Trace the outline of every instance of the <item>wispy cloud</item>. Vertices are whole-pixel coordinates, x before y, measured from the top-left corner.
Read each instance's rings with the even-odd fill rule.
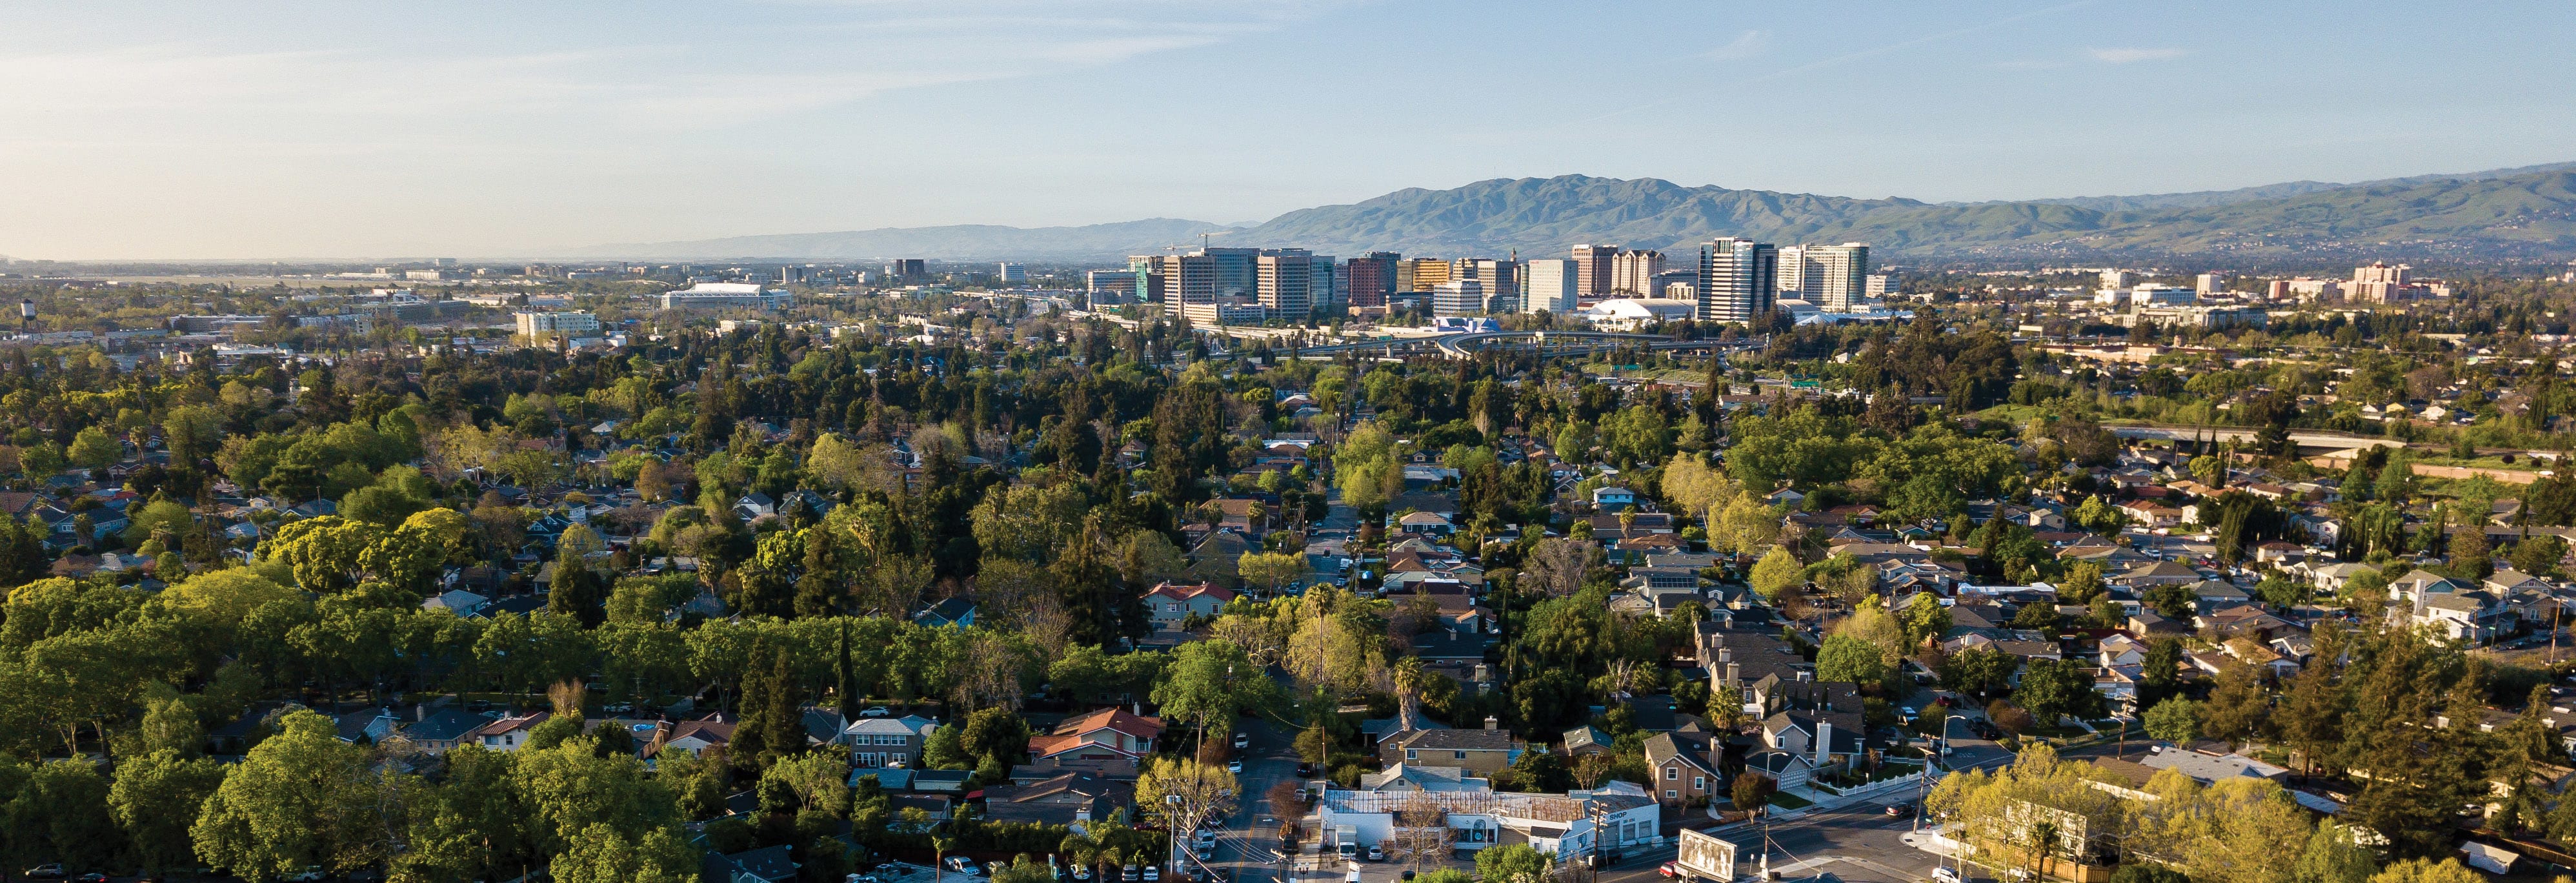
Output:
[[[1990,62],[1983,67],[1996,70],[2044,70],[2061,68],[2067,65],[2062,61],[2046,59],[2019,59]]]
[[[2147,61],[2171,60],[2189,54],[2190,49],[2167,47],[2159,48],[2146,48],[2126,47],[2122,48],[2091,48],[2088,53],[2098,61],[2111,64],[2126,64]]]
[[[2068,3],[2019,13],[1961,27],[1818,60],[1777,71],[1754,78],[1752,83],[1787,78],[1842,65],[1850,62],[1929,45],[1948,42],[1957,38],[2039,17],[2090,5],[2095,0],[2074,0]]]
[[[1704,53],[1704,57],[1717,60],[1742,60],[1752,58],[1761,54],[1768,48],[1769,34],[1766,30],[1746,30],[1733,41]]]
[[[1042,75],[1241,39],[1288,25],[1319,8],[1305,0],[1271,0],[1182,13],[1163,0],[1104,0],[1075,8],[1024,2],[966,4],[898,1],[804,4],[813,20],[800,23],[809,36],[780,41],[773,51],[746,54],[706,50],[709,45],[738,45],[742,34],[607,39],[572,50],[518,51],[494,46],[395,46],[358,50],[291,35],[175,37],[103,48],[0,53],[0,125],[44,119],[46,127],[112,126],[142,118],[223,128],[263,124],[373,124],[440,119],[575,126],[589,121],[649,130],[738,124],[745,120],[826,109],[900,90]]]

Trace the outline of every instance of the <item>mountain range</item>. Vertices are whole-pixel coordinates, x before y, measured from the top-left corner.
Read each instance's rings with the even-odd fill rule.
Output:
[[[1933,203],[1901,198],[1867,199],[1582,176],[1486,180],[1443,190],[1408,188],[1353,204],[1298,209],[1248,227],[1166,218],[1083,226],[1032,228],[972,225],[758,236],[601,246],[568,251],[559,257],[643,259],[864,259],[899,256],[946,260],[992,259],[1097,261],[1197,244],[1199,233],[1221,234],[1220,245],[1305,248],[1346,257],[1374,250],[1437,256],[1557,255],[1576,242],[1606,242],[1682,254],[1716,234],[1780,243],[1863,241],[1882,257],[1979,262],[2173,256],[2211,267],[2357,256],[2430,260],[2563,260],[2576,256],[2576,162],[2342,184],[2301,181],[2224,191],[1966,203]]]

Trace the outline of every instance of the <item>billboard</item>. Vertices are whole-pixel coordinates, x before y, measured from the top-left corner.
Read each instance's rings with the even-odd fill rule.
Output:
[[[1679,834],[1677,866],[1694,878],[1725,883],[1735,878],[1736,845],[1697,830],[1683,829]]]

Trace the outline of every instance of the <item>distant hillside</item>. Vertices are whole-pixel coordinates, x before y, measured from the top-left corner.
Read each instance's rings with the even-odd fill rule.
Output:
[[[1345,256],[1375,249],[1428,254],[1558,254],[1571,244],[1589,241],[1686,251],[1707,237],[1724,233],[1780,243],[1853,240],[1871,243],[1881,254],[1978,259],[2069,257],[2111,254],[2218,254],[2238,259],[2436,240],[2423,248],[2522,257],[2576,253],[2576,171],[2559,170],[2489,178],[2445,177],[2426,182],[2344,186],[2293,195],[2202,206],[2112,211],[2047,201],[1938,205],[1903,199],[1877,200],[1706,187],[1687,188],[1655,179],[1623,180],[1580,176],[1483,181],[1443,191],[1408,189],[1359,203],[1294,211],[1228,239],[1237,244],[1294,244]]]
[[[2313,181],[2299,181],[2220,191],[2202,191],[2148,195],[2054,198],[2033,201],[2106,211],[2134,211],[2173,208],[2199,208],[2245,202],[2288,198],[2322,191],[2358,187],[2410,186],[2447,181],[2477,181],[2547,172],[2576,170],[2576,161],[2454,174],[2435,174],[2339,184]]]
[[[1227,225],[1180,219],[1158,218],[1082,226],[1023,228],[993,225],[962,225],[818,233],[759,235],[706,240],[616,244],[569,250],[557,256],[564,258],[665,260],[696,259],[767,259],[842,260],[904,257],[938,260],[977,260],[998,258],[1082,260],[1159,250],[1172,244],[1194,244],[1198,233],[1233,229]]]
[[[1689,253],[1711,235],[1739,235],[1776,243],[1864,241],[1883,256],[1976,261],[2010,261],[2187,255],[2204,266],[2368,256],[2423,260],[2563,260],[2576,256],[2576,162],[2342,185],[2296,182],[2229,191],[1938,205],[1904,198],[1864,199],[1581,176],[1486,180],[1444,190],[1405,189],[1360,202],[1295,210],[1249,228],[1177,219],[1031,229],[977,225],[741,237],[715,240],[614,245],[565,252],[566,258],[847,260],[894,257],[1103,261],[1195,242],[1198,233],[1228,231],[1224,245],[1295,246],[1344,257],[1377,250],[1436,256],[1552,256],[1585,241]]]

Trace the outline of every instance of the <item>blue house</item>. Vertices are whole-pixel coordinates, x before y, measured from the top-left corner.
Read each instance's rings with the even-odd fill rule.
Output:
[[[1627,488],[1605,486],[1594,490],[1592,495],[1595,508],[1601,511],[1618,511],[1633,507],[1636,503],[1634,492]]]

